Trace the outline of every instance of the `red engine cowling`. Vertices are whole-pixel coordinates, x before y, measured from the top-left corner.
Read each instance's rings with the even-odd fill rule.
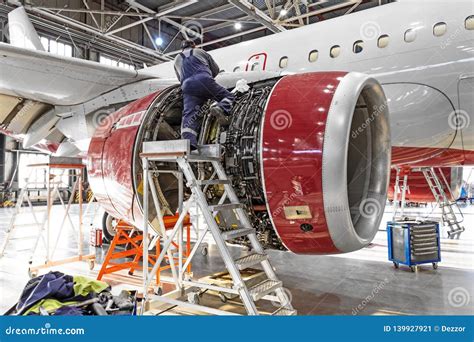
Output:
[[[259,232],[266,236],[271,232],[283,247],[295,253],[308,254],[328,254],[354,251],[369,244],[379,227],[387,195],[391,157],[390,132],[386,99],[381,86],[372,78],[358,73],[326,72],[294,75],[252,84],[249,92],[237,97],[232,116],[232,123],[226,133],[212,128],[216,123],[205,121],[201,134],[201,142],[219,141],[225,145],[226,154],[223,160],[248,207],[251,215],[258,216]],[[138,154],[144,141],[178,139],[181,110],[180,92],[170,88],[132,103],[112,115],[97,131],[91,143],[89,154],[89,179],[97,199],[112,216],[125,219],[140,228],[142,220],[140,187],[141,177]],[[173,197],[176,186],[160,179],[159,184],[164,197]],[[216,132],[221,132],[221,136],[212,138]]]
[[[432,193],[422,172],[420,171],[409,170],[405,173],[400,175],[400,186],[403,181],[403,174],[408,174],[407,183],[406,202],[425,203],[436,202]],[[454,198],[452,200],[458,199],[460,195],[463,179],[463,167],[454,167],[452,168],[440,168],[449,186]],[[391,170],[390,183],[388,195],[389,200],[394,200],[394,193],[396,178],[396,170]],[[444,182],[437,168],[436,171],[439,177],[442,182]],[[400,201],[401,194],[397,197]]]

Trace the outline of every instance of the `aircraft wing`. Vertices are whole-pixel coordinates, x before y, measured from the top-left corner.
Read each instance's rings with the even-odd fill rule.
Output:
[[[107,66],[95,62],[73,58],[57,56],[46,52],[21,48],[8,44],[0,43],[0,94],[13,96],[54,105],[73,105],[83,103],[121,86],[149,78],[146,74],[140,74],[136,71]]]

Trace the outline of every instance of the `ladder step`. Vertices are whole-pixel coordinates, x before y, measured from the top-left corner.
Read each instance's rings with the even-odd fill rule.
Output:
[[[259,300],[265,296],[273,292],[277,289],[282,287],[282,281],[276,280],[266,279],[266,280],[250,288],[250,294],[255,302]]]
[[[210,185],[229,185],[231,184],[230,180],[223,180],[218,179],[214,180],[199,180],[198,179],[197,184],[201,186]]]
[[[448,225],[454,225],[462,223],[462,221],[446,220],[445,219],[445,223]]]
[[[463,227],[455,230],[453,230],[448,232],[448,236],[459,234],[465,231],[465,228]]]
[[[227,231],[224,231],[222,234],[223,239],[226,240],[231,240],[236,238],[245,236],[252,233],[255,233],[255,229],[251,228],[239,228],[231,230]]]
[[[276,311],[272,313],[272,316],[293,316],[297,314],[297,311],[293,309],[289,309],[284,307],[282,307],[276,310]]]
[[[187,160],[190,162],[220,162],[220,158],[204,156],[196,154],[197,155],[191,154],[187,156]]]
[[[268,260],[268,256],[264,254],[252,254],[245,256],[235,260],[235,263],[239,270],[243,270],[249,267],[259,264],[264,261]]]
[[[231,204],[214,205],[210,205],[209,208],[211,211],[215,211],[230,210],[239,209],[243,208],[243,205],[240,203],[235,204],[233,203],[229,203]]]

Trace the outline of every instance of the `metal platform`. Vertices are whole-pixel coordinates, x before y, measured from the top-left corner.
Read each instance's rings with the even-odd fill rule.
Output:
[[[267,299],[279,304],[275,312],[296,314],[286,293],[259,241],[244,206],[240,203],[229,178],[220,162],[221,156],[221,145],[200,146],[197,151],[191,151],[188,139],[175,141],[145,142],[140,156],[142,160],[144,180],[144,191],[143,195],[144,219],[143,225],[145,240],[148,233],[149,206],[148,199],[150,189],[156,213],[163,213],[157,193],[156,184],[153,179],[161,171],[150,170],[149,163],[158,161],[172,162],[177,164],[180,173],[177,177],[180,186],[179,197],[183,199],[183,179],[192,192],[191,199],[180,208],[180,218],[169,235],[165,230],[162,216],[158,215],[162,235],[165,241],[156,265],[150,273],[144,268],[144,282],[145,304],[151,299],[167,304],[181,306],[188,309],[197,310],[212,314],[229,314],[225,311],[221,311],[199,304],[199,299],[202,294],[211,291],[238,296],[248,315],[260,315],[256,302],[262,299]],[[171,269],[176,286],[176,293],[180,294],[187,293],[187,301],[163,296],[148,296],[148,287],[154,275],[155,269],[162,261],[166,253],[171,254],[170,247],[177,236],[178,240],[175,245],[182,246],[182,230],[181,217],[187,215],[193,200],[197,203],[207,225],[207,229],[195,245],[188,259],[183,266],[180,261],[177,268],[171,263]],[[183,270],[192,259],[200,245],[204,237],[208,231],[214,240],[220,255],[232,280],[232,286],[221,286],[199,282],[184,278]],[[234,229],[234,234],[247,237],[252,247],[253,253],[234,261],[226,242]],[[242,270],[256,266],[262,267],[262,271],[266,278],[250,287],[243,281]],[[223,184],[224,192],[218,203],[209,204],[205,191],[207,185],[214,183]],[[203,162],[208,164],[214,170],[210,179],[197,179],[191,163]],[[215,218],[217,214],[223,212],[233,213],[238,222],[237,228],[219,226]],[[146,260],[146,247],[143,255]],[[269,299],[267,295],[276,294]],[[148,306],[144,304],[143,310]],[[179,253],[183,250],[180,246]],[[143,246],[147,246],[146,240]]]
[[[35,277],[39,270],[78,261],[87,261],[91,270],[94,266],[95,255],[84,255],[82,251],[83,243],[83,200],[82,196],[83,186],[83,175],[85,167],[80,158],[59,158],[50,156],[48,163],[27,165],[30,170],[29,176],[25,180],[25,186],[22,188],[7,230],[7,235],[0,249],[0,257],[4,256],[9,246],[11,241],[15,239],[15,232],[27,227],[29,232],[36,234],[27,237],[35,240],[30,250],[29,275]],[[46,176],[42,185],[47,192],[46,200],[47,204],[46,208],[34,207],[29,192],[29,186],[39,184],[31,180],[33,170],[38,168],[45,169]],[[77,256],[62,259],[54,259],[61,236],[66,226],[68,225],[77,241]],[[65,202],[61,196],[59,187],[62,183],[59,179],[66,174],[71,177],[68,172],[73,170],[77,173],[71,176],[76,178],[69,198]],[[63,210],[62,220],[57,223],[60,228],[58,235],[54,238],[51,234],[52,219],[51,215],[53,204],[58,199]],[[78,194],[79,213],[77,225],[74,223],[69,212],[74,201],[76,190]],[[35,255],[42,241],[45,253],[44,262],[32,266]],[[24,224],[20,218],[25,214],[30,214],[34,222]],[[26,202],[27,213],[22,210]]]

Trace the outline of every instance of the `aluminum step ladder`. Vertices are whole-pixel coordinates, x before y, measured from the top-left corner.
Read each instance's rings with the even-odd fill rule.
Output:
[[[48,210],[45,210],[44,207],[36,207],[32,204],[32,200],[29,195],[30,185],[34,185],[39,184],[36,180],[32,180],[33,169],[31,171],[26,179],[25,177],[25,184],[22,188],[18,197],[10,222],[6,231],[6,236],[0,249],[0,257],[4,256],[7,250],[9,243],[14,240],[21,239],[25,240],[34,239],[34,243],[31,249],[26,249],[30,251],[30,263],[41,241],[45,248],[50,244],[49,237],[45,237],[47,221],[48,221]],[[51,202],[54,202],[59,197],[59,186],[62,182],[55,182],[50,180],[50,182],[45,182],[41,183],[47,191],[47,186],[53,186]],[[19,237],[14,236],[15,232],[22,228],[28,228],[31,230],[35,230],[35,235],[31,235]],[[26,214],[31,214],[34,223],[21,223],[21,217]],[[22,211],[23,206],[26,202],[27,211]]]
[[[436,169],[432,167],[430,168],[425,168],[421,169],[436,201],[442,212],[442,221],[445,226],[449,228],[448,235],[449,238],[454,238],[459,237],[461,233],[465,231],[465,229],[461,224],[464,220],[463,214],[459,207],[447,181],[441,169]],[[457,209],[459,216],[460,214],[461,219],[459,219],[454,210]]]
[[[406,206],[406,195],[409,190],[408,185],[408,177],[407,173],[402,174],[401,169],[396,167],[396,178],[394,186],[394,197],[393,201],[394,205],[393,222],[404,219],[404,213]],[[399,199],[399,195],[402,197]]]
[[[79,178],[74,182],[69,199],[66,203],[62,198],[60,187],[65,184],[62,180],[68,169],[60,169],[60,173],[56,174],[48,173],[45,180],[41,182],[37,181],[33,175],[34,172],[33,167],[26,179],[25,177],[25,184],[22,188],[19,195],[6,232],[6,236],[0,248],[0,257],[4,256],[11,241],[20,239],[25,240],[34,240],[34,244],[29,248],[21,251],[30,251],[29,263],[31,264],[41,241],[46,252],[46,264],[53,258],[59,244],[59,240],[63,229],[61,228],[59,233],[53,241],[49,228],[53,202],[54,203],[59,199],[60,206],[64,211],[61,222],[59,226],[62,227],[67,223],[71,228],[76,239],[77,232],[70,213],[70,210],[74,200],[74,195],[79,188],[79,184],[82,178]],[[29,194],[31,190],[30,186],[36,185],[41,185],[44,190],[48,193],[45,197],[47,201],[47,205],[38,207],[33,205],[32,198]],[[19,237],[15,236],[15,232],[24,228],[29,228],[30,231],[34,231],[34,235],[23,236]],[[22,216],[30,214],[33,222],[27,223],[22,223]]]
[[[189,199],[188,203],[194,200],[197,204],[207,225],[207,230],[200,238],[194,247],[189,258],[182,268],[186,269],[200,243],[203,239],[206,232],[210,232],[218,250],[233,281],[233,288],[221,287],[187,279],[179,280],[182,286],[210,290],[239,295],[248,315],[260,315],[255,302],[261,299],[267,299],[278,304],[277,309],[272,315],[296,315],[296,310],[292,307],[290,299],[277,276],[262,246],[258,240],[255,229],[252,224],[243,205],[236,194],[231,181],[227,176],[224,168],[221,163],[221,145],[208,145],[200,146],[198,153],[191,152],[188,139],[159,142],[148,142],[143,144],[142,162],[146,171],[150,162],[176,162],[184,177],[187,186],[191,189],[193,199]],[[250,242],[253,253],[234,260],[226,242],[239,237],[247,237]],[[248,287],[243,280],[240,271],[252,266],[261,266],[266,275],[266,279],[253,287]],[[222,228],[216,221],[216,214],[228,211],[233,211],[239,223],[237,227]],[[211,165],[214,171],[210,179],[198,180],[192,167],[193,163],[207,163]],[[226,189],[217,204],[210,204],[205,193],[207,187],[213,185],[221,185]],[[145,185],[145,191],[144,198],[147,198],[146,189],[150,183],[153,194],[153,182],[148,181]],[[171,235],[164,244],[163,251],[170,246]],[[181,215],[186,215],[189,205],[185,205]],[[167,300],[171,303],[179,305],[178,301]],[[161,262],[160,258],[165,256],[160,254],[157,265]],[[144,213],[148,212],[146,203]],[[154,270],[150,272],[152,278]],[[155,205],[159,205],[155,199]]]

